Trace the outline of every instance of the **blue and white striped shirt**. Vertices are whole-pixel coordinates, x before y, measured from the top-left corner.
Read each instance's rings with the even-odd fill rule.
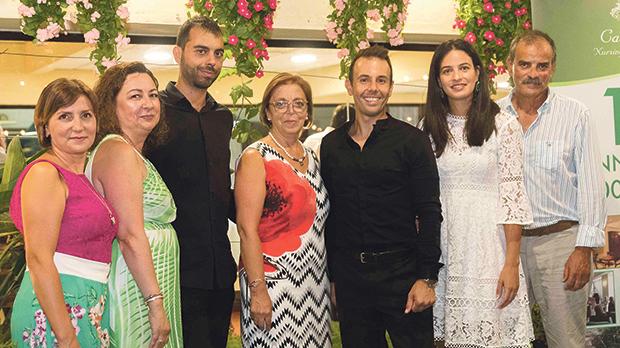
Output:
[[[579,222],[579,227],[576,246],[600,247],[605,244],[604,230],[606,218],[604,183],[598,148],[590,119],[590,110],[580,102],[549,90],[548,97],[538,110],[536,119],[524,133],[524,181],[533,211],[534,223],[525,228],[534,228],[551,225],[561,220],[574,220]],[[519,117],[511,101],[513,92],[498,101],[499,106],[505,111]]]

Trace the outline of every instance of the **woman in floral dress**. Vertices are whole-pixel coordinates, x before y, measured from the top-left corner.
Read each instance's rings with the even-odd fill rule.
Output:
[[[299,76],[284,73],[276,76],[268,85],[263,97],[261,119],[270,129],[269,135],[248,147],[241,156],[237,168],[235,183],[235,199],[237,206],[237,224],[241,242],[240,281],[242,301],[241,324],[243,345],[247,347],[284,348],[294,347],[305,348],[331,346],[330,336],[329,287],[326,271],[326,255],[324,242],[323,227],[329,208],[326,191],[320,176],[317,158],[312,151],[301,144],[298,139],[302,128],[311,123],[312,101],[310,86]]]
[[[94,142],[97,124],[94,111],[95,97],[90,89],[79,80],[57,79],[45,87],[36,105],[34,120],[40,144],[48,150],[23,170],[15,186],[10,204],[10,214],[18,230],[24,234],[27,269],[14,303],[11,320],[12,342],[19,347],[106,347],[110,346],[109,325],[107,320],[108,300],[107,282],[110,267],[112,242],[117,232],[116,217],[110,205],[97,193],[83,173],[87,152]]]

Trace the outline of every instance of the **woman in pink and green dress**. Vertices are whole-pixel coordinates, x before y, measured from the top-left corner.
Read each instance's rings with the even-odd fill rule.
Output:
[[[94,142],[97,124],[94,111],[95,97],[90,89],[79,80],[58,79],[45,86],[36,105],[34,120],[40,144],[48,150],[24,169],[16,183],[10,203],[10,214],[18,230],[24,235],[27,269],[14,303],[11,320],[12,342],[18,347],[110,347],[109,326],[106,313],[109,305],[107,283],[111,257],[111,246],[117,230],[116,216],[111,206],[97,193],[83,173],[87,152]]]

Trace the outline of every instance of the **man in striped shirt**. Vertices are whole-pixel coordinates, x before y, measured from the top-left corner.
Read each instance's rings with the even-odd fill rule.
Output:
[[[511,45],[508,61],[508,68],[515,85],[510,95],[497,102],[503,110],[518,117],[524,132],[524,169],[526,190],[530,198],[535,222],[522,231],[521,259],[527,278],[530,302],[539,304],[549,347],[582,348],[585,344],[586,308],[591,272],[592,250],[603,245],[605,241],[604,228],[606,217],[604,202],[604,183],[599,155],[590,117],[590,110],[582,103],[552,91],[547,87],[556,67],[556,53],[554,41],[544,32],[531,30],[514,39]]]

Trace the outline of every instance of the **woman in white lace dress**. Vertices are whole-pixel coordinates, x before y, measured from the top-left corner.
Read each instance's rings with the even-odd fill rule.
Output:
[[[423,129],[431,138],[435,150],[440,177],[442,209],[444,216],[441,232],[442,267],[436,289],[437,301],[434,307],[435,340],[444,342],[446,347],[470,348],[479,347],[507,347],[511,348],[530,347],[533,336],[525,279],[519,260],[521,227],[533,221],[523,182],[522,163],[522,130],[516,118],[501,112],[499,107],[490,99],[488,77],[479,57],[469,44],[461,40],[451,40],[439,45],[431,61],[426,109],[422,123]]]

